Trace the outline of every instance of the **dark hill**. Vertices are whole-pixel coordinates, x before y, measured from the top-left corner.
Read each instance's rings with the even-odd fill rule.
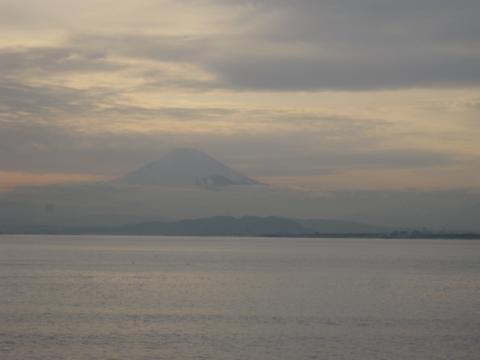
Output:
[[[115,231],[124,234],[147,235],[179,235],[242,236],[252,236],[270,234],[296,234],[309,233],[312,231],[297,222],[288,218],[276,217],[263,217],[247,216],[238,218],[227,216],[216,216],[216,217],[182,220],[170,222],[149,222],[127,225],[116,229]]]

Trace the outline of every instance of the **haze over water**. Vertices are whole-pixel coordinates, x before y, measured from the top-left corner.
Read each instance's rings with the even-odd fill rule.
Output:
[[[232,238],[54,236],[0,236],[0,359],[267,359],[477,359],[480,351],[480,241],[440,240],[296,239]]]

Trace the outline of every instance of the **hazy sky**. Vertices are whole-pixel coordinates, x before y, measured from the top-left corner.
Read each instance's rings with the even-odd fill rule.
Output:
[[[0,189],[20,183],[46,183],[59,180],[89,179],[116,176],[157,158],[173,147],[196,147],[261,181],[319,189],[356,188],[480,188],[480,0],[267,0],[263,1],[219,0],[0,0]]]

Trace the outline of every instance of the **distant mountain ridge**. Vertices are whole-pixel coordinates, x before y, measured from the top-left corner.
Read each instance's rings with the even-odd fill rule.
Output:
[[[246,216],[238,218],[229,216],[217,216],[206,218],[181,220],[170,222],[150,222],[127,225],[116,229],[122,233],[139,235],[143,234],[152,235],[195,235],[218,236],[256,236],[274,233],[291,234],[299,234],[311,231],[294,220],[286,218],[273,216],[267,217]]]
[[[180,220],[171,222],[147,222],[127,225],[117,229],[121,232],[130,234],[173,235],[216,235],[255,236],[273,234],[291,235],[321,233],[335,233],[339,234],[358,233],[377,233],[383,231],[390,231],[391,229],[377,227],[369,225],[354,222],[334,220],[310,220],[292,219],[284,217],[274,216],[263,217],[253,216],[245,216],[237,218],[230,216],[216,216],[205,218]]]
[[[328,234],[380,233],[380,228],[368,225],[353,222],[332,220],[304,220],[275,216],[260,217],[254,216],[235,217],[231,216],[215,216],[202,218],[171,221],[153,221],[136,223],[117,226],[81,227],[39,226],[9,228],[4,228],[5,233],[22,233],[91,234],[141,235],[162,235],[203,236],[249,236],[278,235],[287,236],[315,234],[319,233]],[[384,232],[392,229],[382,228]]]
[[[150,163],[135,170],[118,179],[118,182],[126,184],[146,186],[194,186],[202,188],[215,188],[233,185],[259,185],[260,183],[255,180],[243,175],[206,154],[198,150],[189,148],[179,148],[171,151],[158,160]]]

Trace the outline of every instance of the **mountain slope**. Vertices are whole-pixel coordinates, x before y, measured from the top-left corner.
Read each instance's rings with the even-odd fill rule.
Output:
[[[194,186],[208,188],[222,187],[232,185],[254,185],[260,183],[239,173],[204,153],[194,149],[183,148],[181,149],[176,149],[168,153],[158,161],[152,162],[132,172],[117,180],[119,182],[132,185],[153,186]]]

